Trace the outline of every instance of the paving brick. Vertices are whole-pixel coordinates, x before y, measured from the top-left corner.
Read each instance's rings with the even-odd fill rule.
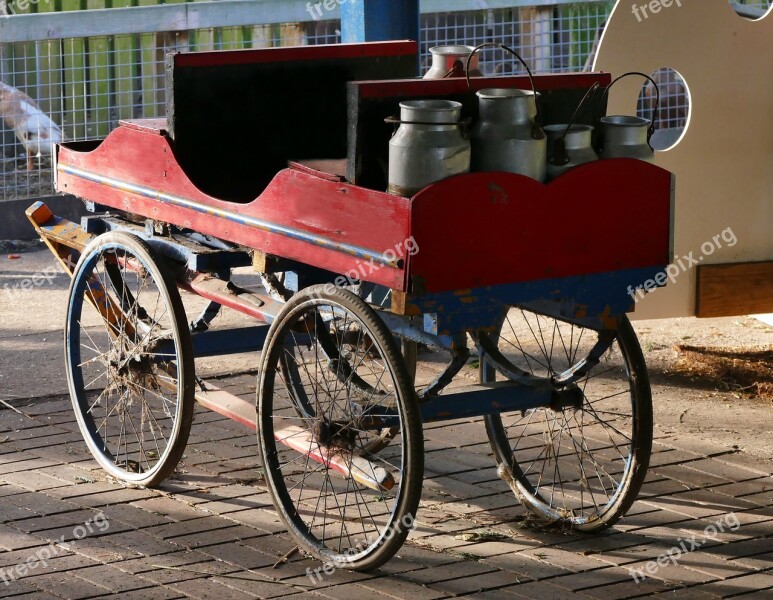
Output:
[[[734,465],[740,469],[759,475],[769,477],[773,476],[773,470],[769,461],[763,462],[759,460],[755,460],[747,454],[740,452],[726,453],[715,457],[714,460]]]
[[[53,498],[45,494],[32,493],[28,492],[14,496],[12,500],[13,504],[24,507],[38,515],[47,516],[62,513],[75,511],[79,508],[76,504],[63,500],[57,498]]]
[[[87,558],[70,553],[62,548],[57,548],[58,554],[54,554],[52,558],[49,550],[41,550],[40,554],[31,553],[18,561],[14,568],[4,567],[4,573],[8,578],[31,582],[36,586],[39,579],[47,575],[66,573],[73,570],[93,565],[95,563]]]
[[[9,581],[0,584],[0,598],[40,598],[47,600],[54,597],[46,593],[41,591],[37,588],[29,581]]]
[[[28,492],[25,489],[14,485],[4,484],[0,486],[0,498],[5,498]]]
[[[516,597],[521,598],[547,600],[573,600],[581,598],[587,600],[588,596],[582,593],[578,593],[557,586],[550,581],[527,582],[496,591],[503,594],[503,600],[507,600]]]
[[[56,574],[48,574],[35,577],[35,586],[60,597],[66,598],[69,600],[79,600],[107,594],[111,591],[107,587],[101,586],[73,576],[58,573]]]
[[[249,595],[253,598],[259,597],[266,598],[283,597],[288,594],[304,593],[309,587],[307,580],[307,585],[302,587],[289,582],[275,581],[249,573],[241,573],[237,575],[225,577],[213,577],[214,580],[229,588]]]
[[[77,525],[81,525],[93,518],[96,513],[89,510],[76,510],[69,512],[50,515],[44,517],[34,516],[21,520],[15,521],[13,526],[28,533],[34,532],[49,531],[54,532],[54,536],[58,537],[57,531],[61,528],[65,528],[67,533],[72,533],[72,529]]]
[[[83,556],[100,563],[112,563],[122,561],[136,555],[136,551],[121,546],[110,541],[110,537],[98,537],[88,536],[79,540],[75,540],[61,544],[61,546],[76,554]]]
[[[116,504],[118,505],[105,506],[100,508],[101,512],[111,521],[116,521],[139,529],[172,522],[169,518],[157,514],[137,507],[129,504]]]
[[[119,593],[122,595],[126,592],[139,589],[153,587],[153,582],[136,575],[122,571],[114,566],[104,565],[97,565],[80,569],[72,573],[74,576],[89,582],[96,586],[105,587],[114,593]]]
[[[174,544],[191,548],[199,548],[222,543],[233,543],[264,535],[263,533],[252,528],[231,524],[231,526],[214,530],[210,530],[202,533],[193,533],[188,535],[171,538],[171,540]]]
[[[689,569],[679,563],[675,564],[665,556],[659,556],[659,559],[654,559],[626,564],[625,567],[630,573],[640,577],[683,585],[693,585],[718,579],[717,576],[693,569]]]
[[[670,590],[661,594],[665,598],[677,600],[711,600],[720,598],[719,595],[710,592],[703,586],[701,585],[696,587],[687,587]],[[701,592],[700,588],[704,588]]]
[[[415,545],[409,536],[409,541],[398,550],[396,556],[404,559],[422,567],[433,567],[447,564],[460,562],[461,559],[457,556],[435,552]]]
[[[130,503],[135,507],[140,508],[149,512],[170,518],[174,521],[181,521],[189,519],[196,519],[202,517],[202,513],[194,508],[166,496],[158,496]]]
[[[42,458],[27,458],[1,464],[0,465],[0,476],[13,473],[16,474],[54,465],[58,463]]]
[[[710,485],[726,483],[732,481],[726,477],[711,474],[695,470],[686,465],[672,465],[670,466],[657,467],[651,470],[654,474],[662,476],[687,485],[692,489],[705,487]]]
[[[572,572],[562,568],[543,561],[530,558],[519,553],[495,556],[480,560],[484,565],[495,567],[513,573],[522,581],[535,580],[539,580],[571,574]]]
[[[208,579],[194,579],[172,584],[169,587],[175,591],[183,593],[187,597],[202,600],[222,600],[227,597],[230,600],[245,600],[250,599],[254,600],[255,596],[249,593],[239,591],[231,587],[225,586],[219,582]]]
[[[273,510],[257,509],[251,509],[232,513],[227,515],[228,519],[234,522],[268,533],[282,533],[286,531],[286,528],[279,517]]]
[[[647,579],[642,581],[636,582],[629,580],[624,581],[605,586],[581,590],[582,593],[595,599],[602,600],[618,600],[642,597],[646,598],[657,597],[661,594],[666,598],[670,597],[670,594],[680,587],[672,583],[655,580]]]
[[[8,483],[13,484],[31,491],[39,491],[63,487],[69,485],[68,483],[37,470],[31,471],[22,471],[9,473],[5,473],[1,478]]]
[[[0,499],[0,519],[4,522],[23,521],[36,516],[36,513],[24,506],[20,505],[13,501],[14,496],[11,496]]]
[[[247,569],[254,569],[271,566],[277,562],[278,558],[287,553],[294,545],[289,542],[283,547],[287,548],[284,552],[272,554],[268,552],[262,552],[243,543],[229,543],[210,546],[201,549],[202,554],[217,560],[226,562]]]
[[[233,567],[222,562],[218,562],[207,556],[196,551],[179,550],[162,555],[144,556],[122,561],[117,567],[126,572],[136,574],[141,574],[147,578],[156,581],[155,574],[159,573],[170,574],[176,573],[181,574],[186,572],[167,568],[172,567],[178,568],[183,567],[190,568],[194,570],[199,567],[189,567],[193,565],[207,565],[211,563],[216,567],[226,572],[238,570],[238,567]],[[201,575],[178,575],[177,581],[197,577]]]
[[[384,595],[396,598],[410,598],[416,600],[431,600],[448,596],[445,593],[432,589],[428,586],[418,584],[400,579],[398,575],[387,579],[375,579],[356,584],[372,591],[382,593],[382,599]],[[330,594],[330,591],[326,591],[325,594]]]
[[[448,595],[457,595],[468,594],[480,591],[492,590],[521,582],[517,575],[506,571],[495,571],[482,574],[467,576],[435,583],[429,584],[428,587]]]
[[[549,580],[552,585],[574,592],[590,588],[602,586],[607,586],[618,583],[626,583],[630,578],[630,574],[622,567],[607,566],[603,568],[591,569],[581,572],[569,574],[554,578]]]
[[[110,492],[121,487],[114,483],[109,483],[105,481],[84,481],[76,484],[59,487],[55,489],[49,490],[48,495],[57,498],[65,500],[70,498],[105,492]]]
[[[698,586],[693,589],[697,592],[705,591],[709,593],[717,594],[724,598],[744,594],[750,594],[752,598],[758,598],[761,600],[769,598],[773,595],[773,573],[753,573],[734,578],[712,583],[711,585]]]
[[[175,600],[179,598],[186,598],[183,594],[170,589],[155,587],[153,588],[145,588],[145,589],[122,592],[120,596],[121,600]]]
[[[157,492],[150,490],[131,488],[118,488],[113,489],[97,493],[68,497],[68,501],[83,507],[88,507],[99,508],[110,505],[134,502],[142,499],[151,498],[157,496]]]
[[[7,551],[12,551],[27,548],[31,548],[40,546],[42,542],[40,538],[18,530],[8,525],[4,524],[0,526],[0,546]]]
[[[307,590],[304,594],[312,593],[336,600],[381,600],[402,596],[387,595],[393,580],[390,578],[389,580],[383,579],[376,580],[377,588],[373,589],[364,587],[356,583],[352,583],[319,589]],[[418,600],[423,597],[418,595],[405,596]]]
[[[142,574],[144,580],[151,581],[156,585],[170,586],[179,583],[191,581],[199,581],[217,574],[237,574],[242,572],[230,566],[211,561],[204,563],[196,563],[175,568],[156,569]]]
[[[141,554],[147,556],[163,554],[179,550],[179,547],[146,532],[146,530],[128,530],[109,534],[105,539],[111,543],[122,548],[129,549],[136,554]]]
[[[456,563],[431,568],[421,569],[399,574],[399,578],[406,581],[410,581],[421,584],[430,584],[458,578],[497,572],[495,568],[477,562],[469,561]]]

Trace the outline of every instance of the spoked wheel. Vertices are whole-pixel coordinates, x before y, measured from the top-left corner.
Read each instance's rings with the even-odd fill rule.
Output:
[[[109,474],[130,484],[148,486],[159,484],[174,471],[186,445],[193,416],[194,400],[194,361],[189,330],[180,295],[164,263],[156,259],[150,248],[136,236],[115,232],[99,236],[84,251],[75,269],[70,289],[65,335],[68,384],[79,427],[94,457]]]
[[[258,440],[269,489],[281,517],[304,551],[340,567],[361,570],[376,568],[395,554],[409,533],[419,501],[423,474],[423,445],[421,425],[411,382],[392,335],[375,313],[363,300],[347,290],[317,286],[299,292],[287,303],[272,326],[262,355],[258,396]],[[396,431],[390,444],[373,451],[375,441],[386,427]]]
[[[535,377],[550,379],[557,390],[573,387],[581,392],[582,403],[571,407],[543,408],[489,416],[486,420],[487,433],[503,479],[508,482],[520,501],[543,521],[587,532],[600,530],[613,524],[624,515],[636,498],[646,475],[651,450],[653,425],[650,384],[643,356],[634,331],[626,317],[621,317],[616,331],[600,332],[515,307],[510,310],[498,335],[477,334],[482,354],[481,377],[484,382]]]

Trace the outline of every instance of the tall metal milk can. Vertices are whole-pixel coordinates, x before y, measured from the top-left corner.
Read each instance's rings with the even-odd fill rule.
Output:
[[[654,162],[655,153],[650,145],[649,134],[651,120],[633,116],[609,116],[600,118],[603,130],[603,148],[601,152],[601,159],[618,158],[633,158],[650,162]]]
[[[401,103],[400,127],[389,142],[389,183],[387,191],[392,194],[410,197],[431,184],[452,176],[470,172],[471,144],[463,135],[461,119],[462,103],[445,100],[414,100]]]
[[[432,63],[431,67],[424,76],[424,79],[441,79],[449,77],[464,77],[468,74],[465,68],[465,64],[469,56],[475,49],[470,46],[456,45],[449,46],[441,46],[430,48],[430,52],[432,56]],[[475,54],[469,64],[469,75],[472,77],[481,77],[482,73],[479,68],[480,55]]]
[[[545,126],[545,131],[548,137],[548,149],[547,180],[550,181],[571,169],[582,164],[598,160],[598,156],[592,145],[592,133],[594,129],[591,125],[575,124],[570,125],[564,124]]]
[[[491,171],[502,171],[520,174],[545,182],[546,172],[546,155],[547,141],[544,132],[535,122],[537,114],[536,93],[529,90],[491,88],[480,90],[477,94],[479,101],[479,120],[471,131],[472,161],[472,171],[478,172]]]

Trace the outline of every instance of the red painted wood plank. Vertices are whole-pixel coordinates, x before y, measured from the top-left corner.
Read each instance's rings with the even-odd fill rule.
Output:
[[[287,62],[294,61],[347,58],[373,58],[418,55],[418,43],[414,41],[390,41],[382,42],[304,46],[279,48],[181,53],[174,55],[174,67],[199,67]]]
[[[431,96],[463,94],[468,91],[467,81],[463,78],[449,78],[436,80],[407,79],[355,82],[351,84],[357,87],[361,98],[378,98],[402,96]],[[579,74],[535,75],[535,85],[540,92],[559,89],[587,89],[597,82],[604,87],[612,81],[609,73],[577,73]],[[473,91],[494,87],[530,89],[530,82],[527,76],[508,77],[480,77],[471,79],[471,87]]]
[[[78,152],[65,146],[60,149],[58,160],[58,189],[107,206],[195,230],[269,253],[340,273],[360,268],[368,275],[365,279],[394,289],[405,290],[405,266],[385,266],[371,273],[368,259],[356,254],[358,248],[380,255],[398,246],[409,237],[410,200],[356,187],[346,183],[331,181],[294,169],[281,170],[257,200],[247,204],[237,204],[210,197],[197,189],[178,164],[170,138],[128,127],[119,127],[93,152]],[[286,233],[271,232],[261,224],[282,228]]]
[[[409,270],[414,286],[413,293],[441,292],[495,285],[598,273],[669,264],[671,251],[671,228],[672,174],[645,162],[629,159],[615,159],[589,163],[571,171],[547,185],[522,176],[504,173],[480,173],[460,176],[443,181],[420,192],[414,199],[411,231],[420,250],[410,261]]]

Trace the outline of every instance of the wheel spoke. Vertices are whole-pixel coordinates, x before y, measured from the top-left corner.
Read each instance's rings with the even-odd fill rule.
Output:
[[[373,567],[395,553],[408,531],[399,531],[388,541],[382,541],[386,532],[407,515],[416,511],[421,484],[416,465],[421,444],[417,411],[406,416],[405,403],[416,401],[413,390],[390,333],[360,298],[344,290],[314,292],[314,287],[297,294],[285,307],[273,327],[263,353],[259,391],[259,444],[276,507],[302,547],[327,561],[333,556],[355,568]],[[401,424],[385,438],[382,430],[365,424],[379,418],[397,419]],[[302,347],[293,333],[305,329],[311,339]],[[410,433],[411,446],[406,441],[406,428]],[[408,484],[410,493],[399,493]],[[408,478],[406,467],[413,464]]]
[[[142,241],[126,233],[110,233],[102,235],[83,253],[74,273],[68,312],[67,331],[68,343],[67,366],[72,399],[81,429],[94,457],[113,476],[128,482],[152,485],[164,480],[173,470],[185,446],[193,410],[193,360],[186,315],[176,288],[165,273],[166,268]],[[161,343],[170,345],[170,349],[158,351]]]
[[[523,309],[514,309],[506,315],[499,336],[498,353],[484,354],[482,373],[485,381],[494,381],[505,373],[525,372],[554,382],[553,386],[575,387],[583,399],[581,406],[562,409],[542,408],[487,417],[487,428],[497,459],[506,470],[506,475],[519,490],[518,495],[527,507],[545,519],[589,530],[598,529],[613,523],[628,509],[642,482],[647,469],[632,469],[633,461],[647,464],[651,442],[651,407],[646,370],[632,330],[626,320],[613,343],[601,346],[600,332]],[[569,384],[556,375],[568,372],[578,373]],[[505,361],[500,368],[486,368],[486,362]]]

